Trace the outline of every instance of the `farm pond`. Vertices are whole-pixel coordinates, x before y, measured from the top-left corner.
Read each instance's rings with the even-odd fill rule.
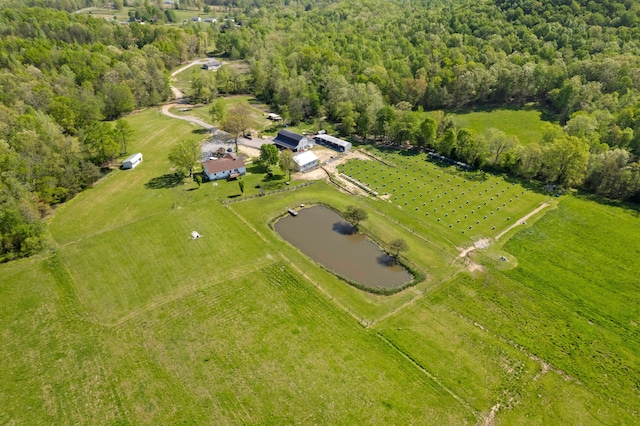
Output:
[[[373,289],[392,289],[400,287],[411,280],[412,276],[407,269],[400,265],[394,263],[392,258],[388,255],[377,245],[364,235],[353,232],[353,228],[338,214],[330,209],[323,206],[315,206],[299,210],[297,216],[290,215],[279,220],[275,224],[275,230],[284,239],[296,247],[306,255],[326,268],[349,280]]]

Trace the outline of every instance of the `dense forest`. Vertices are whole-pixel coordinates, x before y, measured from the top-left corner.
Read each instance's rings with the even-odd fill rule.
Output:
[[[161,2],[114,2],[114,7],[130,7],[129,16],[139,21],[127,25],[68,12],[94,4],[86,0],[32,0],[25,8],[6,0],[0,14],[0,259],[28,255],[42,248],[42,218],[54,204],[64,202],[100,177],[102,168],[126,151],[126,140],[130,130],[119,118],[132,110],[161,103],[169,98],[168,70],[191,58],[212,53],[246,61],[251,69],[247,80],[239,79],[235,71],[223,67],[213,82],[199,82],[198,99],[207,103],[218,93],[250,92],[275,108],[291,122],[326,119],[336,123],[343,135],[432,149],[478,167],[490,167],[526,178],[583,188],[613,199],[637,199],[640,188],[640,23],[640,3],[632,1],[540,0],[505,1],[433,0],[411,1],[349,0],[337,2],[240,0],[234,1],[178,2],[184,6],[208,8],[219,4],[232,11],[234,20],[208,24],[177,23],[171,9],[165,11]],[[494,128],[481,135],[457,126],[446,112],[462,108],[531,105],[550,111],[558,125],[550,125],[540,141],[526,145]]]

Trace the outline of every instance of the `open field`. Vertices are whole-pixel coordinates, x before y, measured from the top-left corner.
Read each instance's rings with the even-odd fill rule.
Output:
[[[376,149],[370,151],[388,164],[377,161],[352,160],[339,168],[340,172],[360,182],[377,192],[381,198],[400,211],[399,215],[411,218],[402,222],[424,237],[434,233],[458,246],[466,247],[483,238],[494,237],[544,202],[551,202],[548,197],[507,178],[476,171],[464,172],[453,166],[444,167],[429,160],[426,154],[409,155],[404,152],[382,151]]]
[[[458,126],[469,128],[479,134],[484,134],[485,130],[489,128],[494,128],[502,131],[509,135],[517,136],[521,144],[526,145],[532,143],[540,143],[543,135],[544,126],[549,123],[544,121],[542,112],[534,109],[522,109],[518,110],[506,109],[495,109],[490,111],[479,111],[464,113],[454,113],[454,120]]]
[[[224,206],[220,201],[240,195],[238,182],[196,183],[174,178],[166,153],[181,138],[204,138],[199,128],[149,110],[127,117],[137,133],[129,151],[144,153],[144,163],[130,171],[115,170],[90,190],[61,207],[49,221],[54,252],[0,266],[0,332],[5,343],[0,348],[0,422],[12,424],[74,423],[87,424],[208,424],[213,418],[217,424],[483,424],[492,420],[497,424],[638,424],[639,374],[640,272],[637,260],[640,219],[636,211],[570,196],[554,198],[498,176],[462,172],[430,162],[425,155],[408,152],[371,150],[379,160],[352,160],[340,169],[390,197],[355,197],[325,182]],[[269,224],[289,208],[323,202],[343,211],[350,204],[362,205],[370,215],[361,228],[383,246],[395,238],[404,238],[410,247],[405,257],[428,276],[423,282],[391,297],[369,294],[347,285],[279,238]],[[245,179],[247,195],[256,195],[261,187],[282,185],[284,175],[269,178],[254,165]],[[552,204],[495,242],[494,237],[544,202]],[[490,245],[459,258],[460,250],[472,246],[480,238]],[[190,232],[196,230],[203,238],[191,241]]]

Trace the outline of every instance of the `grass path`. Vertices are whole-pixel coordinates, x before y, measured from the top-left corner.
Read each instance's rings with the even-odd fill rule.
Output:
[[[534,210],[523,217],[519,219],[512,225],[498,234],[495,238],[496,241],[500,239],[504,235],[510,231],[518,226],[523,225],[523,221],[524,222],[539,212],[546,208],[550,206],[550,204],[545,202]]]

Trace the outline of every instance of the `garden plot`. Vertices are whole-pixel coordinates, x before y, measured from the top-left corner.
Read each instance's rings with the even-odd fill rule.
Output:
[[[424,154],[408,155],[402,152],[384,152],[375,150],[374,155],[382,161],[351,160],[339,167],[340,172],[379,193],[381,198],[414,215],[424,224],[433,227],[452,236],[464,234],[472,238],[493,237],[536,208],[545,200],[544,196],[529,189],[502,176],[496,176],[480,171],[462,171],[453,166],[444,166],[433,162]]]

